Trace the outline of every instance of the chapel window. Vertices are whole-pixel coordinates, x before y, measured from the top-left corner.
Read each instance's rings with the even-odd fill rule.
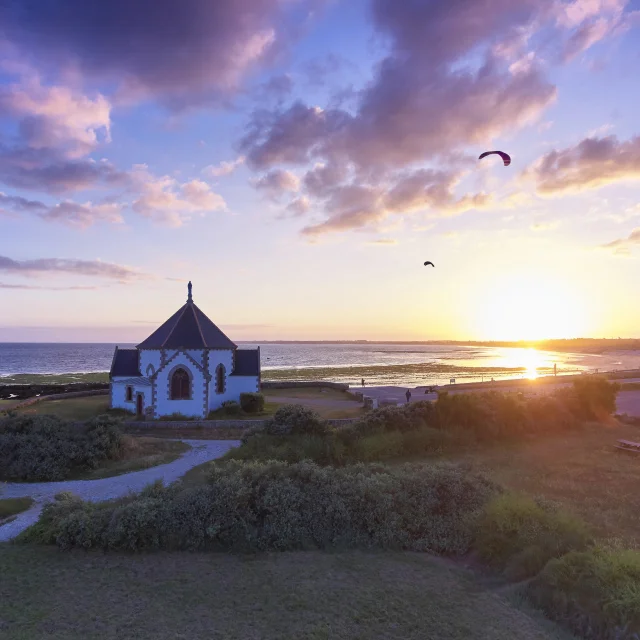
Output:
[[[178,368],[173,373],[170,386],[171,392],[171,400],[190,399],[190,379],[186,370],[182,368]]]

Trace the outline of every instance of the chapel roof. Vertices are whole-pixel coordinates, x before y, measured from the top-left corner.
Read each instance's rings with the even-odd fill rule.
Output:
[[[109,376],[119,376],[135,377],[140,376],[138,354],[137,349],[121,349],[116,347]]]
[[[188,300],[182,307],[144,341],[137,346],[138,349],[158,349],[162,348],[175,349],[236,349],[236,345],[194,304],[192,297],[192,285],[189,281],[188,290]]]

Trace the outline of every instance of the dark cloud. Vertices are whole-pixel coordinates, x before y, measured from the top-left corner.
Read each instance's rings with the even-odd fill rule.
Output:
[[[346,67],[354,68],[354,65],[350,64],[346,59],[334,53],[330,53],[325,56],[311,60],[305,63],[302,68],[303,72],[307,77],[309,82],[312,84],[321,86],[324,85],[330,75],[334,74]]]
[[[289,171],[281,169],[275,169],[254,181],[255,188],[265,192],[271,196],[276,197],[280,196],[283,192],[298,192],[300,185],[300,181],[298,177]]]
[[[622,142],[615,136],[586,138],[574,146],[559,150],[554,150],[546,154],[524,173],[534,178],[538,194],[551,195],[596,188],[624,180],[640,180],[640,135]]]
[[[280,74],[279,75],[273,76],[259,87],[258,95],[260,99],[273,100],[280,102],[286,99],[293,92],[294,83],[290,74]]]
[[[318,3],[307,0],[293,4],[276,0],[113,0],[105,1],[66,0],[5,0],[0,7],[0,34],[19,48],[23,54],[35,56],[40,64],[70,65],[81,70],[87,77],[104,76],[123,84],[128,95],[153,95],[173,107],[180,108],[190,104],[210,102],[233,91],[245,73],[254,65],[267,61],[297,35],[296,25],[304,21],[301,14]]]
[[[141,272],[126,266],[94,260],[84,260],[53,258],[45,258],[26,260],[15,260],[5,256],[0,256],[0,272],[27,275],[36,275],[54,273],[64,273],[77,275],[101,277],[121,281],[127,281],[145,276]]]

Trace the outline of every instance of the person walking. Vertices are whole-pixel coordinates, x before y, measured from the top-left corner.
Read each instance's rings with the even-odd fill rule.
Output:
[[[363,377],[361,380],[361,385],[364,389],[365,385],[365,381]]]
[[[407,403],[411,402],[410,401],[411,395],[412,395],[409,389],[408,388],[405,394]]]
[[[557,363],[554,363],[553,372],[554,370],[554,376],[558,375],[557,374]]]

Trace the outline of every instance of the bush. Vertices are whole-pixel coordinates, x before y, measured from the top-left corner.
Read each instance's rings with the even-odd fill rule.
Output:
[[[254,414],[264,412],[265,400],[264,395],[260,393],[240,393],[240,405],[242,410],[247,413]]]
[[[615,412],[616,408],[616,396],[620,389],[619,383],[610,383],[604,378],[597,376],[586,375],[578,378],[573,382],[573,391],[581,418],[586,419],[601,420]]]
[[[529,585],[527,591],[534,604],[542,608],[549,617],[566,624],[574,631],[588,638],[596,638],[604,640],[618,640],[638,638],[640,634],[640,552],[631,550],[609,551],[595,549],[587,552],[573,552],[551,561]]]
[[[173,413],[166,415],[161,416],[157,419],[160,421],[165,421],[169,422],[174,421],[192,421],[196,419],[196,417],[183,414],[179,412],[173,412]]]
[[[571,551],[586,549],[591,542],[591,537],[584,524],[579,520],[550,506],[540,504],[528,497],[514,494],[504,494],[495,498],[487,504],[479,521],[474,545],[481,559],[498,569],[503,571],[508,579],[516,581],[528,578],[538,573],[550,559],[559,557]]]
[[[326,435],[331,431],[326,422],[315,412],[300,405],[290,405],[280,407],[271,419],[267,421],[264,427],[264,433],[270,435]]]
[[[469,476],[452,467],[427,467],[406,465],[391,469],[373,465],[356,465],[342,469],[323,468],[308,462],[291,465],[281,462],[263,463],[233,463],[214,465],[207,485],[189,488],[177,484],[167,488],[154,485],[138,496],[99,504],[66,499],[47,506],[37,524],[22,534],[19,540],[55,543],[64,549],[73,547],[130,550],[165,549],[215,550],[282,550],[347,547],[408,549],[446,554],[465,553],[471,545],[475,517],[495,489],[480,477]]]
[[[118,421],[106,415],[100,416],[82,425],[66,422],[54,416],[21,415],[0,420],[0,468],[3,479],[7,480],[40,481],[53,481],[65,479],[75,472],[94,469],[103,461],[116,458],[120,455],[123,445],[123,437],[118,427]]]

